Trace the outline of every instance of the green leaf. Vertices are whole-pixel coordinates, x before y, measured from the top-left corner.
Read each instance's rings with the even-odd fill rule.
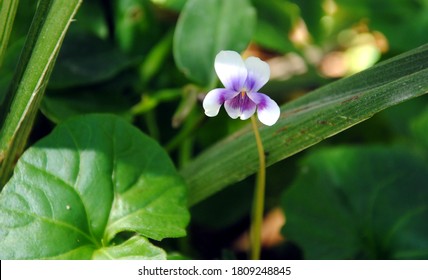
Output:
[[[205,86],[214,84],[216,80],[213,66],[215,57],[218,52],[222,50],[234,50],[239,52],[245,49],[251,39],[256,20],[256,15],[255,10],[247,0],[237,0],[233,1],[225,0],[208,0],[204,1],[194,0],[188,0],[180,15],[176,28],[174,36],[173,49],[175,61],[178,67],[188,77],[198,83]]]
[[[118,247],[107,248],[118,233],[125,232],[134,232],[140,236],[157,240],[169,237],[177,237],[184,236],[189,217],[186,207],[186,187],[167,155],[158,144],[120,118],[108,115],[90,115],[71,119],[56,127],[53,132],[26,151],[18,162],[13,176],[0,195],[0,259],[7,259],[104,258],[109,256],[123,258],[127,257],[160,258],[162,253],[140,237],[126,241]]]
[[[263,126],[259,128],[267,156],[267,165],[272,164],[286,158],[369,118],[375,114],[387,108],[428,92],[428,44],[391,59],[360,73],[327,85],[316,90],[281,107],[281,115],[278,123],[270,127]],[[258,168],[258,159],[256,146],[253,133],[250,126],[246,127],[220,142],[204,152],[183,168],[181,172],[190,187],[189,198],[190,206],[215,193],[228,185],[236,182],[256,172]]]
[[[296,242],[303,249],[304,257],[310,259],[426,259],[428,255],[428,189],[426,185],[428,174],[428,165],[404,149],[373,147],[339,147],[316,151],[303,160],[301,170],[291,188],[284,193],[283,206],[286,211],[287,222],[282,231],[288,240]]]
[[[127,68],[131,66],[135,60],[123,53],[112,44],[107,41],[102,40],[94,36],[90,36],[81,34],[70,34],[64,42],[63,46],[59,54],[57,64],[54,69],[48,87],[50,89],[59,89],[71,87],[84,86],[102,82],[114,77]]]

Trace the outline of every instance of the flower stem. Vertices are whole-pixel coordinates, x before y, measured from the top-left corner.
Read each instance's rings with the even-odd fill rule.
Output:
[[[250,259],[255,260],[260,259],[261,249],[261,237],[263,214],[264,208],[265,186],[265,181],[266,175],[265,171],[266,167],[265,160],[265,155],[263,146],[261,138],[258,130],[256,117],[255,119],[254,114],[251,118],[252,125],[256,141],[259,158],[259,170],[257,174],[254,196],[253,201],[250,234],[251,249],[250,254]]]

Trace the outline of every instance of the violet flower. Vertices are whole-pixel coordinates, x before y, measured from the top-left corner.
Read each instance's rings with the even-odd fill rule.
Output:
[[[276,123],[280,115],[280,109],[276,102],[266,95],[257,91],[268,82],[270,75],[270,69],[268,64],[256,57],[249,57],[244,61],[238,53],[234,51],[221,51],[216,55],[214,67],[217,74],[220,80],[225,87],[210,90],[203,101],[203,107],[207,116],[212,117],[217,115],[223,102],[226,111],[231,118],[235,119],[239,117],[242,121],[249,118],[257,111],[258,119],[264,124],[270,126]]]

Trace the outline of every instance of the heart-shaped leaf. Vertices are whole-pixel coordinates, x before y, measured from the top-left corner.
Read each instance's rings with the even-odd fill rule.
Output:
[[[426,259],[428,255],[428,189],[426,183],[428,176],[428,167],[426,163],[406,150],[398,148],[363,147],[337,147],[318,151],[305,158],[300,173],[291,188],[284,193],[283,206],[286,211],[287,221],[283,231],[287,239],[297,242],[303,250],[306,259]]]
[[[17,259],[76,258],[80,259],[116,257],[147,258],[151,256],[158,259],[162,254],[161,249],[157,249],[141,236],[158,240],[168,237],[177,237],[184,236],[189,217],[186,207],[186,187],[167,155],[157,143],[120,118],[109,115],[90,115],[72,119],[61,124],[50,134],[25,152],[18,162],[13,176],[0,195],[0,259]],[[138,236],[125,242],[116,247],[107,248],[115,236],[121,232],[135,232]]]

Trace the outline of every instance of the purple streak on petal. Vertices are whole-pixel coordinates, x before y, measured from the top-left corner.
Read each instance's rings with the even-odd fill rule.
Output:
[[[225,108],[230,117],[235,118],[239,117],[244,120],[244,119],[248,119],[251,115],[253,115],[256,109],[256,104],[250,99],[248,97],[244,92],[244,94],[240,93],[240,94],[229,100],[225,102]]]
[[[226,101],[224,104],[225,109],[228,114],[231,118],[235,119],[241,115],[239,97],[241,95],[237,95],[237,96],[231,99]]]
[[[245,97],[245,103],[244,101],[241,105],[241,117],[240,115],[241,120],[245,120],[249,118],[255,113],[256,109],[256,105],[246,94]]]
[[[245,83],[245,87],[247,90],[248,91],[252,92],[255,85],[256,85],[256,81],[253,76],[254,75],[249,75],[248,74],[247,79]]]
[[[232,80],[232,88],[235,92],[236,91],[240,92],[244,86],[245,82],[245,78],[241,77],[234,77]]]
[[[241,112],[247,111],[253,108],[256,104],[249,98],[247,94],[241,94],[241,105],[240,103]]]

